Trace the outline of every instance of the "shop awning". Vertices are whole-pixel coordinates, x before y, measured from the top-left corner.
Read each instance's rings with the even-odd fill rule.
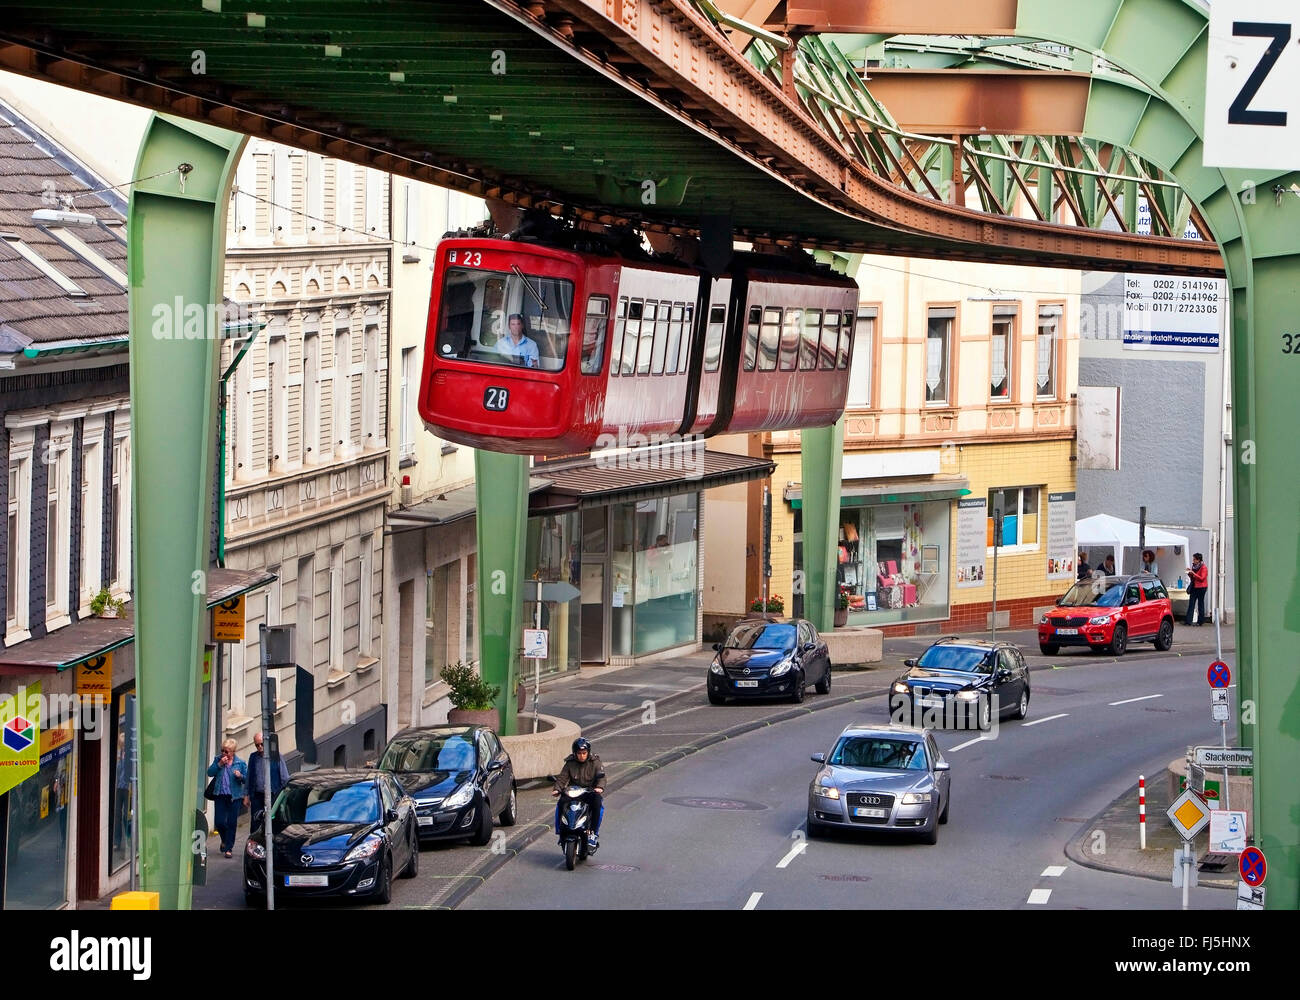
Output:
[[[971,493],[968,478],[959,476],[906,479],[844,481],[841,490],[840,508],[899,503],[909,503],[956,499],[967,496]],[[802,509],[802,485],[786,487],[783,496],[793,509]]]
[[[700,449],[689,444],[639,449],[572,462],[564,462],[534,467],[533,474],[548,481],[547,488],[530,499],[530,514],[555,513],[618,502],[653,499],[770,477],[775,469],[775,462],[765,459]]]
[[[90,617],[70,624],[41,638],[21,642],[0,652],[0,674],[8,675],[60,671],[134,642],[134,607],[128,603],[119,617],[114,619]],[[215,568],[208,571],[206,603],[209,609],[226,600],[260,589],[276,579],[275,575],[265,571],[249,571]]]
[[[406,508],[400,508],[389,513],[387,535],[436,526],[446,525],[474,515],[476,511],[476,486],[472,484],[446,491],[432,498]],[[530,495],[549,486],[550,480],[530,476],[528,488]]]

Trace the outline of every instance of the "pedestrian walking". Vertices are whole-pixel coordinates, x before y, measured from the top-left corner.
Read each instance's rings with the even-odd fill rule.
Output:
[[[1205,620],[1205,597],[1208,586],[1208,568],[1204,562],[1201,553],[1194,553],[1192,566],[1188,568],[1189,579],[1188,592],[1188,604],[1184,624],[1189,626],[1193,624],[1194,611],[1200,610],[1196,620],[1196,626],[1203,625]]]
[[[215,779],[214,788],[215,826],[220,836],[222,853],[228,858],[232,858],[238,818],[244,796],[247,765],[236,753],[236,740],[227,738],[222,744],[221,750],[207,770],[207,775]]]
[[[246,793],[243,799],[244,805],[249,807],[250,817],[264,808],[265,799],[263,734],[259,732],[254,734],[255,751],[250,755],[247,774]],[[270,797],[272,804],[290,777],[281,754],[270,765]]]

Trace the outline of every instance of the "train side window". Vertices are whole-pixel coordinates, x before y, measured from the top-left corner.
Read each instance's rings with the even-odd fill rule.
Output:
[[[783,329],[780,350],[780,371],[792,371],[796,369],[798,359],[801,330],[803,319],[803,310],[798,308],[788,308],[785,312]]]
[[[760,340],[758,367],[760,371],[770,371],[776,368],[780,343],[782,310],[778,307],[767,307],[764,311],[763,325]]]
[[[678,371],[684,374],[688,369],[688,363],[691,345],[693,340],[693,305],[687,303],[684,307],[684,315],[682,327],[682,336],[680,352],[680,361]]]
[[[665,370],[669,375],[677,372],[680,355],[681,340],[683,323],[683,305],[679,303],[674,303],[671,308],[671,319],[666,353]]]
[[[651,368],[651,374],[662,374],[664,370],[665,355],[670,337],[670,316],[672,308],[671,304],[667,302],[661,302],[659,306],[654,339]]]
[[[581,370],[583,374],[599,374],[602,370],[604,355],[604,342],[608,324],[609,298],[602,295],[589,296],[582,350]]]
[[[817,366],[817,356],[822,316],[822,311],[818,309],[810,309],[805,311],[804,324],[799,355],[799,370],[814,370]]]
[[[849,364],[855,314],[851,309],[843,312],[843,318],[838,345],[837,364],[838,369],[847,369]]]
[[[621,363],[621,374],[626,375],[632,375],[635,371],[637,352],[644,312],[644,303],[638,299],[633,299],[629,301],[628,315],[625,330]]]
[[[655,329],[658,312],[662,307],[657,302],[647,301],[641,326],[640,342],[637,354],[636,374],[641,375],[649,374],[651,366],[653,344],[655,339]]]
[[[618,376],[620,370],[624,332],[626,323],[628,300],[624,295],[619,300],[616,320],[611,345],[610,376]]]
[[[713,372],[717,370],[720,364],[722,340],[725,327],[726,308],[721,305],[715,305],[710,308],[705,344],[704,367],[705,372]]]
[[[761,308],[757,306],[750,307],[747,329],[747,337],[745,346],[744,371],[754,371],[756,363],[761,321]]]
[[[819,366],[821,370],[832,370],[836,367],[840,314],[835,311],[828,310],[824,315],[821,336],[820,362]]]

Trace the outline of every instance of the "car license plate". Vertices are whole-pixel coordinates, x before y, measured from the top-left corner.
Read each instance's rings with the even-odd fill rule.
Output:
[[[1056,635],[1079,635],[1078,629],[1072,628],[1060,628],[1056,629]]]
[[[759,685],[757,680],[739,680],[735,682],[737,687],[746,688],[755,688]]]
[[[920,700],[921,706],[927,708],[944,708],[944,702],[942,698],[936,697],[925,697]]]
[[[432,826],[434,823],[434,816],[417,816],[417,822],[419,826]]]
[[[890,812],[886,809],[858,807],[854,809],[854,815],[859,817],[872,818],[887,818]]]
[[[327,887],[329,883],[327,875],[285,875],[285,887]]]

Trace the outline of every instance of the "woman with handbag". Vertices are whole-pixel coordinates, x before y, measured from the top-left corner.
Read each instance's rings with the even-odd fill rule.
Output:
[[[225,857],[232,858],[240,807],[244,796],[247,765],[236,753],[236,740],[227,738],[222,744],[221,750],[207,770],[207,775],[214,779],[209,784],[215,806],[215,827],[221,838],[221,850]]]

